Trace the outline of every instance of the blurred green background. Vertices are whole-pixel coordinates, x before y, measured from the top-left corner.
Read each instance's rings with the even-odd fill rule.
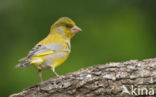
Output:
[[[60,74],[64,74],[75,71],[88,66],[99,64],[104,64],[108,62],[127,61],[125,60],[136,59],[154,58],[156,55],[155,51],[156,47],[156,37],[155,39],[156,31],[156,0],[0,0],[0,46],[1,44],[0,50],[1,54],[0,59],[1,59],[0,76],[0,97],[6,97],[11,94],[20,91],[24,88],[31,86],[39,82],[39,79],[37,74],[37,70],[32,67],[27,68],[23,69],[14,69],[14,65],[18,64],[18,59],[25,56],[31,48],[48,34],[51,24],[59,18],[65,16],[72,18],[83,31],[75,36],[72,40],[72,52],[68,60],[62,65],[55,70]],[[55,75],[49,71],[44,71],[43,73],[44,81]]]

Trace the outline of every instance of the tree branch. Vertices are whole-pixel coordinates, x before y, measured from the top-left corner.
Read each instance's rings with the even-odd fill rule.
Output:
[[[156,58],[154,59],[148,59],[141,61],[136,60],[132,60],[125,62],[120,62],[110,63],[103,65],[98,65],[89,67],[85,69],[82,69],[78,71],[71,73],[47,80],[29,88],[25,89],[21,92],[19,93],[13,94],[9,97],[133,97],[136,95],[148,95],[147,97],[150,95],[155,95],[155,91],[152,91],[156,89]]]

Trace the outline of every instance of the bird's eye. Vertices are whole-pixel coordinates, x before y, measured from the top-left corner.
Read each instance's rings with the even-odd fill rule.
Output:
[[[73,26],[70,24],[66,24],[67,29],[68,28],[72,28]]]

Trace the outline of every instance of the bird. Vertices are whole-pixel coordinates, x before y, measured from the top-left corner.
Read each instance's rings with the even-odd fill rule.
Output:
[[[68,17],[61,17],[51,26],[49,34],[42,40],[33,47],[29,52],[26,57],[19,59],[19,64],[18,64],[14,67],[17,68],[22,67],[22,68],[31,66],[35,66],[37,68],[39,79],[40,77],[40,81],[43,81],[42,75],[42,71],[50,69],[56,76],[60,76],[59,75],[55,70],[56,67],[59,66],[68,58],[71,51],[71,40],[77,33],[82,31],[81,28],[78,27],[73,20]]]

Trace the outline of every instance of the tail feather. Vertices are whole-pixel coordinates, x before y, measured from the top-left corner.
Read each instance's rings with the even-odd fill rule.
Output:
[[[31,65],[29,61],[25,61],[21,63],[20,63],[15,66],[15,68],[24,67],[22,68],[27,67]]]

